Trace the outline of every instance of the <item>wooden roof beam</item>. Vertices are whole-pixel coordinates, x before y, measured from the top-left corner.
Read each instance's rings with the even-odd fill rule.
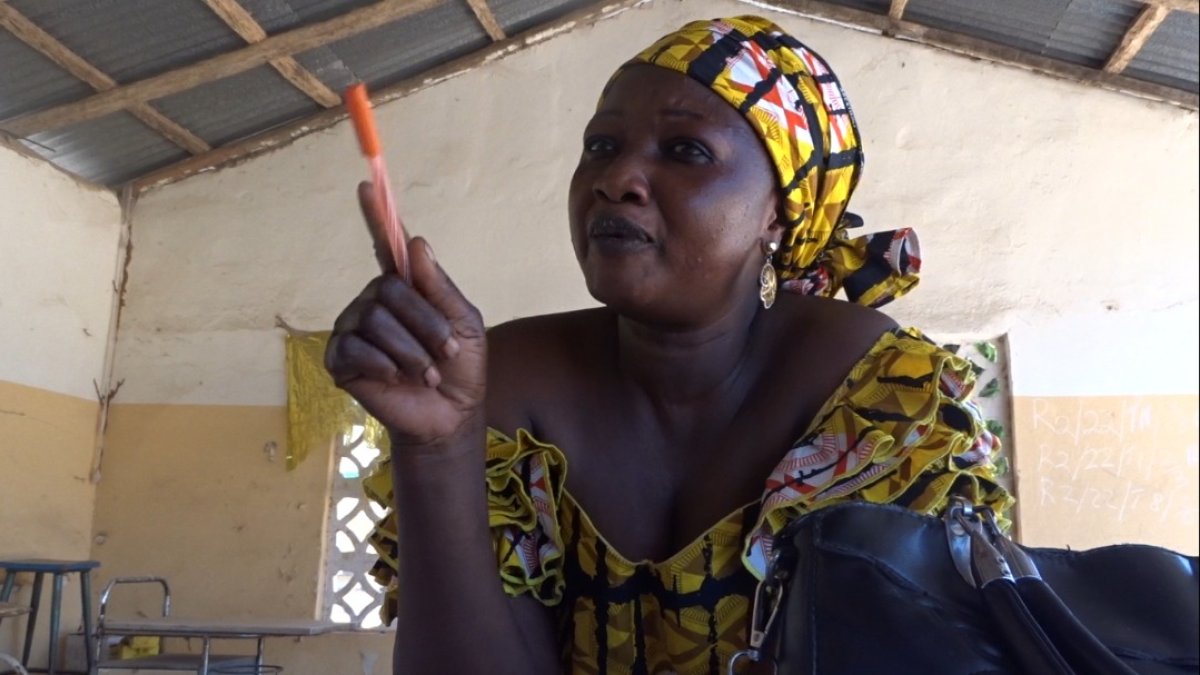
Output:
[[[1161,5],[1153,4],[1146,4],[1125,33],[1117,47],[1110,56],[1103,69],[1106,72],[1116,74],[1121,73],[1135,57],[1171,11]]]
[[[200,85],[247,71],[281,57],[310,50],[387,24],[435,7],[442,0],[380,0],[379,2],[315,24],[311,24],[269,37],[258,43],[132,83],[119,86],[76,102],[66,104],[0,122],[0,127],[17,136],[25,136],[100,117],[151,100],[188,90]]]
[[[0,0],[0,26],[78,79],[89,85],[98,92],[109,91],[119,86],[117,82],[47,33],[6,2]],[[169,140],[195,156],[211,150],[209,144],[182,126],[166,117],[147,103],[137,103],[129,107],[129,112],[149,127]],[[29,135],[13,132],[18,136]]]
[[[1158,6],[1169,10],[1187,12],[1195,14],[1200,12],[1200,0],[1144,0],[1145,4]]]
[[[530,28],[503,41],[492,44],[373,92],[371,98],[376,106],[404,97],[444,81],[551,39],[567,31],[614,17],[648,0],[595,0],[556,19]],[[324,110],[274,129],[215,149],[203,156],[184,159],[177,163],[135,179],[132,184],[139,194],[183,179],[280,148],[302,137],[338,123],[347,117],[344,106],[333,109]],[[348,147],[346,152],[354,151]]]
[[[504,40],[507,36],[496,17],[485,0],[467,0],[468,4],[482,26],[494,42]]]
[[[330,108],[341,104],[341,99],[337,94],[291,56],[284,56],[267,62],[290,83],[325,108]],[[236,0],[204,0],[207,5],[232,29],[236,32],[248,43],[253,44],[261,42],[268,37],[267,33],[246,9]]]

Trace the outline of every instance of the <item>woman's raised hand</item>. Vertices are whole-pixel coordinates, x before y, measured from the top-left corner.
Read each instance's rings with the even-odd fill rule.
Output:
[[[365,409],[391,431],[394,446],[439,446],[482,418],[486,384],[486,335],[482,317],[436,262],[430,245],[420,237],[407,242],[412,286],[398,277],[369,183],[361,183],[357,194],[383,274],[371,281],[337,318],[325,354],[325,365],[337,385],[356,399]]]

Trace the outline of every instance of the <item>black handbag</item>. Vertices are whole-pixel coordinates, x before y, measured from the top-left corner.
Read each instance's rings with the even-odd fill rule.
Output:
[[[797,519],[775,537],[767,573],[756,594],[751,620],[750,647],[729,659],[730,673],[744,672],[745,661],[772,661],[779,675],[1010,675],[1171,675],[1200,672],[1200,594],[1196,559],[1150,545],[1118,545],[1082,551],[1019,547],[999,531],[988,509],[953,501],[943,518],[924,516],[899,507],[853,502],[825,508]]]

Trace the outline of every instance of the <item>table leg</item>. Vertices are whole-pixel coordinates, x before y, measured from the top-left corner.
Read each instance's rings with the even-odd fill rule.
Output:
[[[15,583],[15,572],[6,570],[3,586],[0,590],[0,602],[9,602]],[[0,623],[3,623],[3,619],[0,619]]]
[[[87,671],[89,675],[94,675],[95,655],[95,636],[92,629],[91,600],[90,571],[85,569],[81,574],[81,594],[83,629],[85,646]]]
[[[210,637],[206,636],[203,639],[202,653],[201,666],[198,675],[208,675],[211,643],[210,642]]]
[[[2,590],[0,590],[0,602],[9,602],[15,584],[16,574],[15,572],[6,570],[6,574]]]
[[[257,645],[255,666],[256,668],[256,675],[263,673],[264,659],[264,637],[260,635],[257,639]]]
[[[56,649],[58,640],[61,616],[62,591],[65,579],[65,574],[55,572],[53,576],[52,601],[50,618],[49,635],[48,675],[56,675],[58,650]]]
[[[44,578],[44,573],[36,572],[32,591],[31,606],[31,611],[28,615],[22,661],[24,665],[28,666],[32,649],[34,630],[36,625],[40,602],[42,586]]]

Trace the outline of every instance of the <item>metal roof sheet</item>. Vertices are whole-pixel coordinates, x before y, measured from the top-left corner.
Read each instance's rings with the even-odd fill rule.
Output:
[[[309,23],[326,20],[343,13],[371,4],[372,0],[242,0],[242,4],[256,19],[268,34],[274,34]],[[334,91],[339,92],[356,81],[356,77],[338,54],[331,50],[328,45],[293,56],[298,62]]]
[[[245,42],[203,3],[155,0],[8,0],[11,6],[83,58],[118,82],[127,83],[154,75],[244,46]]]
[[[154,106],[169,117],[214,146],[222,145],[297,118],[317,112],[321,109],[313,100],[294,87],[269,66],[262,66],[237,75],[219,80],[155,101]]]
[[[489,4],[498,21],[509,36],[529,29],[539,24],[553,20],[574,10],[589,4],[588,0],[543,1],[537,0],[489,0]]]
[[[879,14],[888,14],[891,3],[891,0],[828,0],[833,4],[840,5]]]
[[[492,42],[465,2],[449,2],[407,18],[330,44],[327,48],[338,60],[346,73],[376,89],[406,78],[439,64],[488,45]]]
[[[1140,4],[1123,0],[1007,0],[1000,2],[989,0],[910,0],[904,18],[929,26],[972,36],[1032,53],[1094,68],[1102,66],[1119,43],[1125,31],[1140,11]]]
[[[5,31],[0,30],[0,120],[28,112],[69,102],[86,96],[93,91],[91,87],[79,81],[53,62]]]
[[[1200,14],[1173,11],[1161,24],[1127,67],[1125,73],[1133,77],[1195,92],[1200,92],[1200,42],[1197,38],[1200,33]]]
[[[432,9],[298,55],[296,59],[336,92],[356,81],[362,81],[375,88],[398,81],[440,63],[485,46],[491,41],[465,2],[446,2]],[[372,4],[371,0],[243,0],[243,5],[269,34],[329,18]]]
[[[240,0],[240,4],[259,22],[269,35],[305,24],[326,20],[353,10],[372,4],[378,0]]]
[[[153,170],[186,158],[188,154],[150,129],[127,112],[118,112],[103,117],[56,130],[32,135],[25,143],[29,148],[62,168],[100,184],[117,185]]]
[[[246,47],[246,41],[202,2],[174,0],[6,0],[13,9],[120,84],[127,84]],[[1138,0],[909,0],[904,20],[980,39],[1084,67],[1102,68],[1143,6]],[[293,56],[315,77],[336,92],[359,80],[377,90],[488,46],[492,42],[465,0],[445,0],[434,8]],[[216,148],[320,111],[320,106],[270,67],[264,65],[149,102],[161,113]],[[190,156],[125,111],[24,138],[35,151],[64,168],[96,182],[115,185]],[[8,32],[0,28],[0,121],[82,100],[94,94],[93,89]],[[1195,12],[1172,11],[1127,67],[1125,75],[1183,92],[1197,93],[1200,22]],[[269,35],[276,35],[377,4],[379,0],[238,0]],[[543,25],[579,8],[602,5],[592,0],[486,0],[499,23],[509,36]],[[825,0],[825,4],[836,4],[880,15],[887,13],[891,0]]]

